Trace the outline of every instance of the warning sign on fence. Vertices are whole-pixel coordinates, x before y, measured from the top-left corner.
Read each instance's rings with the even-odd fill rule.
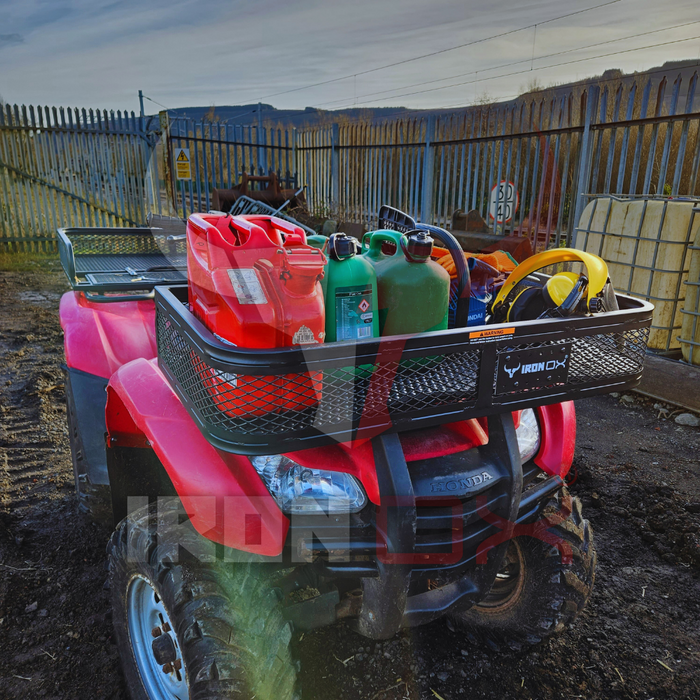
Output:
[[[188,148],[177,148],[175,152],[175,167],[177,180],[191,180],[190,154]]]

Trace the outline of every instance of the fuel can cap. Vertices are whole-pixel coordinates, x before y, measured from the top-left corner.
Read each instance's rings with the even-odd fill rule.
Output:
[[[350,258],[356,255],[357,251],[357,240],[344,233],[340,232],[331,235],[328,242],[328,251],[330,258],[337,261]]]
[[[432,253],[434,240],[426,231],[414,231],[407,234],[407,242],[404,244],[402,240],[402,248],[407,260],[414,262],[424,262],[429,258]]]

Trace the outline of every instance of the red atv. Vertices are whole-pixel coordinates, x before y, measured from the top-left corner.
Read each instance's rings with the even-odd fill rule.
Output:
[[[635,386],[641,376],[652,305],[618,294],[616,310],[605,310],[603,293],[585,296],[591,270],[580,274],[578,299],[590,312],[574,316],[568,296],[545,317],[406,336],[260,350],[236,347],[210,331],[192,312],[188,300],[185,236],[152,229],[60,229],[61,261],[73,288],[60,302],[67,368],[66,394],[76,488],[81,509],[117,525],[108,547],[114,630],[132,698],[238,698],[285,699],[299,696],[292,634],[347,619],[359,634],[380,640],[446,615],[461,626],[467,639],[498,649],[523,649],[567,628],[584,607],[592,589],[596,559],[591,528],[564,484],[574,456],[575,417],[572,399]],[[525,281],[541,287],[547,280],[529,267],[525,279],[509,280],[511,292],[502,301],[522,296]],[[382,223],[395,229],[416,227],[407,217],[389,216]],[[463,296],[464,280],[458,276],[457,303]],[[250,396],[249,411],[233,398]],[[271,219],[283,236],[290,225]],[[574,251],[555,260],[581,260]],[[443,243],[450,234],[432,228]]]

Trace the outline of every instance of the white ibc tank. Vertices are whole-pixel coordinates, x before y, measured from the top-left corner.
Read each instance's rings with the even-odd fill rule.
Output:
[[[649,342],[649,348],[661,350],[678,348],[682,316],[683,300],[686,290],[688,245],[695,237],[700,226],[700,216],[693,217],[693,207],[698,205],[689,201],[632,199],[620,200],[604,196],[591,201],[582,213],[574,244],[576,248],[599,255],[606,261],[616,291],[649,300],[655,305]]]

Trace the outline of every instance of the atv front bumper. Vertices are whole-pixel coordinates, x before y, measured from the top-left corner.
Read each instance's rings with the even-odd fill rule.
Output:
[[[425,624],[454,609],[466,609],[484,599],[502,566],[512,528],[535,520],[551,495],[564,484],[560,477],[547,475],[532,463],[521,465],[512,413],[490,416],[488,426],[489,444],[445,457],[406,462],[398,434],[383,434],[372,440],[382,506],[370,506],[357,515],[319,519],[317,515],[292,519],[285,557],[291,561],[306,560],[314,572],[314,583],[322,597],[287,607],[288,615],[302,629],[330,624],[340,615],[352,617],[360,633],[373,638],[390,638],[402,627]],[[340,592],[348,592],[355,586],[363,592],[348,604],[340,604]]]

